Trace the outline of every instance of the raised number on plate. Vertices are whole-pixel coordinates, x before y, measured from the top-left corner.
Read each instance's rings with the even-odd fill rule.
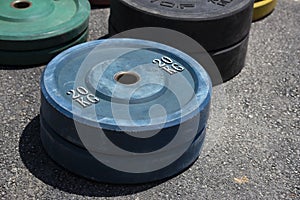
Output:
[[[188,8],[192,8],[196,7],[196,4],[194,3],[178,3],[171,0],[150,0],[150,3],[159,3],[160,6],[170,8],[184,9]]]
[[[219,6],[223,6],[223,7],[232,2],[234,0],[208,0],[208,2],[210,2],[214,4]]]
[[[77,90],[72,89],[65,94],[70,95],[72,95],[72,100],[75,101],[84,108],[85,108],[92,105],[92,104],[96,104],[101,100],[94,95],[89,93],[89,92],[86,88],[82,87],[79,87],[75,89]]]
[[[153,64],[158,64],[158,67],[162,69],[171,75],[172,75],[178,72],[182,72],[185,68],[177,63],[174,63],[172,59],[166,56],[163,56],[163,57],[159,59],[155,59],[153,60]]]

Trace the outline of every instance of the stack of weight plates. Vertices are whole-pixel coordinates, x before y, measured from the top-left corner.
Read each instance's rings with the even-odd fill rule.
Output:
[[[59,164],[77,174],[100,182],[121,183],[143,183],[163,179],[178,174],[192,164],[198,157],[204,140],[211,96],[211,80],[200,64],[184,53],[171,47],[162,44],[144,40],[126,39],[109,39],[90,42],[73,47],[59,55],[50,62],[43,73],[41,81],[41,136],[44,147],[50,156]]]
[[[137,0],[116,0],[111,2],[111,11],[109,29],[111,35],[135,28],[146,27],[161,27],[176,30],[189,36],[201,44],[210,54],[217,65],[224,81],[227,81],[239,73],[243,67],[247,50],[248,37],[252,20],[253,4],[253,0],[197,0],[149,0],[145,1]]]
[[[0,2],[0,32],[0,64],[5,65],[33,65],[42,64],[48,62],[56,55],[62,51],[76,44],[86,41],[88,34],[88,23],[90,8],[88,1],[84,0],[6,0]]]

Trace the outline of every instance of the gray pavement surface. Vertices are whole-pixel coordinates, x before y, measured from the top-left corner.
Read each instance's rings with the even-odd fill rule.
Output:
[[[264,20],[253,23],[250,38],[249,49],[245,69],[231,81],[215,88],[214,99],[222,100],[221,91],[225,91],[227,99],[224,103],[225,118],[213,112],[209,125],[208,131],[209,139],[203,153],[193,166],[181,174],[167,181],[142,185],[107,185],[90,181],[70,173],[53,162],[44,151],[39,136],[39,109],[40,103],[39,80],[44,66],[24,69],[0,69],[0,116],[1,120],[0,149],[0,193],[1,199],[94,199],[101,198],[146,200],[155,199],[294,199],[300,199],[300,60],[300,0],[279,0],[276,10]],[[99,38],[107,33],[107,21],[110,9],[97,8],[92,10],[90,25],[90,40]],[[222,122],[220,127],[214,127],[215,122],[220,118]]]

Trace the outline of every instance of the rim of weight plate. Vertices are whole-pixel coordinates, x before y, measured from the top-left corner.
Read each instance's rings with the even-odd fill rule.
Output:
[[[110,0],[89,0],[90,4],[96,6],[109,6],[110,4]]]
[[[197,151],[201,150],[206,132],[204,129],[183,155],[171,164],[157,171],[153,172],[138,174],[139,173],[134,174],[123,172],[113,169],[100,162],[87,151],[84,149],[65,140],[54,133],[50,133],[41,123],[41,132],[40,134],[43,145],[48,155],[58,164],[71,172],[89,179],[100,182],[116,184],[137,184],[151,182],[171,177],[180,173],[191,165],[198,158],[199,154]]]
[[[176,30],[187,35],[195,40],[200,44],[208,51],[215,51],[227,48],[241,41],[249,32],[252,21],[253,4],[255,0],[243,0],[225,1],[221,0],[211,1],[206,0],[192,1],[186,1],[180,0],[170,1],[156,0],[158,1],[121,0],[116,0],[111,2],[111,14],[108,22],[119,32],[126,31],[132,29],[146,27],[162,27]]]
[[[0,64],[10,66],[29,66],[41,64],[44,64],[48,62],[55,56],[61,52],[77,44],[82,43],[86,41],[88,37],[88,29],[84,31],[84,33],[79,36],[71,41],[67,43],[45,49],[40,49],[32,51],[4,51],[0,50]]]
[[[249,6],[253,4],[252,0],[239,0],[239,2],[232,7],[225,11],[224,12],[224,8],[228,8],[227,3],[232,3],[226,1],[224,6],[218,4],[213,1],[202,0],[202,2],[198,2],[201,6],[196,9],[193,7],[186,7],[195,10],[195,12],[187,12],[182,9],[170,9],[170,6],[173,6],[173,8],[177,8],[181,6],[189,6],[187,2],[182,4],[179,2],[171,3],[167,1],[153,1],[150,3],[156,3],[161,6],[165,4],[166,7],[159,7],[155,6],[151,9],[149,9],[149,6],[143,6],[143,1],[137,0],[117,0],[122,2],[128,6],[132,7],[135,9],[141,10],[147,13],[153,14],[157,16],[161,16],[163,18],[175,19],[179,19],[179,17],[181,21],[187,20],[185,21],[197,21],[202,19],[206,21],[218,19],[222,19],[222,18],[234,15],[240,12],[245,9]],[[160,8],[164,8],[167,11],[162,14],[156,11]],[[135,7],[137,4],[140,8]],[[205,4],[205,6],[202,5]]]
[[[71,40],[79,35],[88,27],[88,23],[90,11],[90,5],[88,1],[84,0],[42,0],[44,1],[36,0],[12,0],[8,1],[0,1],[0,27],[6,27],[0,30],[0,48],[3,50],[31,50],[51,47]]]
[[[269,14],[274,10],[276,6],[277,0],[258,0],[260,1],[255,1],[254,5],[253,16],[253,21],[255,21],[261,19]]]

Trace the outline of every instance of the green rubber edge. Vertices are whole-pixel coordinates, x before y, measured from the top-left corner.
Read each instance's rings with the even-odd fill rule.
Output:
[[[28,51],[42,49],[50,48],[56,45],[59,45],[66,42],[71,40],[77,37],[88,27],[89,22],[90,10],[91,10],[89,2],[86,0],[75,0],[77,7],[77,13],[72,19],[65,23],[61,24],[53,29],[44,30],[44,33],[40,33],[29,35],[19,32],[18,35],[4,35],[0,30],[0,51]]]
[[[84,33],[75,39],[68,43],[46,49],[42,49],[33,51],[1,51],[0,49],[0,65],[9,66],[26,66],[39,65],[48,63],[51,59],[61,52],[73,46],[87,41],[88,35],[88,29],[83,32]]]

